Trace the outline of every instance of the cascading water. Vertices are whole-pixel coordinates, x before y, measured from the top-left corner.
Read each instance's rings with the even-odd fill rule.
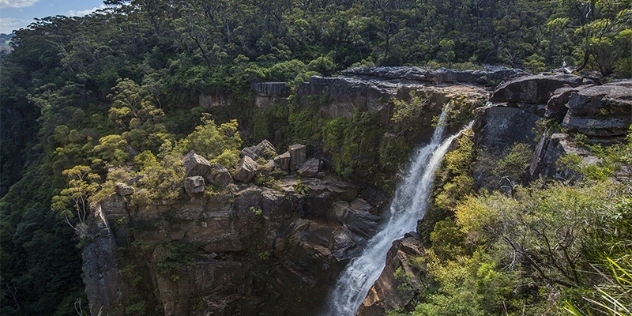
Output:
[[[350,262],[340,276],[324,308],[324,316],[345,316],[354,315],[369,289],[379,276],[385,265],[385,257],[394,240],[402,238],[404,234],[416,229],[417,220],[423,217],[426,207],[426,201],[432,185],[434,174],[453,139],[457,137],[460,133],[453,135],[442,142],[446,127],[447,105],[442,113],[430,143],[417,151],[405,179],[398,187],[390,207],[390,215],[388,221],[374,237],[370,239],[361,255]]]

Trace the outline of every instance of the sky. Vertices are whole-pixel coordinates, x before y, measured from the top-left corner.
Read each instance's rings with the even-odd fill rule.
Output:
[[[43,18],[49,16],[61,15],[70,16],[80,16],[85,15],[99,8],[104,8],[103,0],[0,0],[0,33],[8,34],[15,30],[26,27],[35,20],[33,18]]]

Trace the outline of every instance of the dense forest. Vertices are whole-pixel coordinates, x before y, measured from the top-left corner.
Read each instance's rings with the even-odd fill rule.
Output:
[[[312,75],[330,76],[346,68],[360,66],[409,65],[428,67],[476,68],[484,64],[504,65],[536,72],[566,66],[607,80],[632,77],[632,1],[524,0],[483,0],[461,1],[415,0],[329,0],[237,1],[105,0],[107,8],[83,17],[48,16],[16,32],[12,42],[13,52],[3,57],[0,76],[1,132],[0,234],[1,248],[0,302],[3,315],[74,315],[86,304],[81,277],[81,244],[90,204],[112,191],[115,181],[140,173],[148,175],[140,181],[136,204],[175,197],[172,182],[182,178],[181,156],[191,149],[227,166],[235,165],[241,145],[258,142],[264,137],[277,137],[287,144],[303,138],[307,119],[281,110],[269,115],[269,126],[258,131],[254,111],[243,107],[247,100],[212,115],[198,105],[198,94],[208,92],[240,94],[252,83],[264,81],[286,81],[291,91]],[[539,231],[518,231],[524,221],[536,221],[518,216],[520,207],[534,207],[548,215],[543,225],[552,225],[571,218],[604,228],[584,233],[586,248],[567,249],[574,252],[590,251],[595,262],[606,257],[615,276],[631,283],[629,272],[612,259],[630,256],[630,217],[632,213],[629,184],[610,185],[607,179],[620,159],[610,165],[588,170],[597,182],[572,187],[552,185],[542,190],[524,188],[513,197],[492,193],[473,197],[466,188],[439,202],[455,216],[442,221],[429,238],[446,246],[433,248],[428,299],[416,309],[422,314],[441,314],[441,308],[470,306],[475,314],[508,312],[501,310],[484,310],[509,296],[516,287],[531,295],[536,282],[515,286],[516,276],[495,269],[511,245],[498,236],[519,235],[536,244]],[[574,291],[561,293],[575,302],[591,289],[594,276],[571,274],[579,267],[557,266],[559,252],[549,258],[540,277]],[[458,151],[448,161],[454,187],[469,181],[464,172],[471,158],[466,151]],[[552,212],[566,203],[576,197],[579,210],[597,209],[605,212],[576,216]],[[630,148],[622,145],[602,155],[630,159]],[[476,306],[468,305],[469,286],[486,291],[477,294]],[[550,313],[554,307],[541,304],[530,313]],[[507,310],[519,311],[526,302],[507,302]],[[276,130],[275,118],[294,128]],[[499,213],[464,212],[492,208]],[[590,269],[593,262],[585,260],[581,269]],[[596,250],[611,245],[609,254]],[[610,221],[603,214],[620,214]],[[538,296],[528,304],[543,303]]]

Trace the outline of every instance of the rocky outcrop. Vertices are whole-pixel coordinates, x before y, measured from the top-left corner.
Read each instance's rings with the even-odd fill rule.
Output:
[[[272,143],[267,140],[263,140],[258,144],[254,146],[248,147],[243,148],[241,152],[241,157],[247,156],[255,160],[260,159],[258,158],[270,159],[276,156],[276,149]]]
[[[458,70],[442,68],[436,70],[424,69],[417,67],[408,67],[404,66],[394,67],[356,68],[344,71],[343,74],[347,76],[362,76],[368,78],[377,78],[389,80],[407,80],[431,83],[464,83],[485,85],[494,82],[499,82],[514,76],[518,76],[523,74],[523,70],[496,66],[491,66],[487,65],[481,70]]]
[[[123,196],[129,196],[133,194],[134,194],[135,190],[132,186],[127,185],[123,183],[116,183],[115,186],[115,192],[120,195]]]
[[[579,132],[588,136],[603,137],[614,137],[626,135],[628,128],[632,122],[632,80],[627,80],[596,86],[590,86],[571,94],[567,104],[568,110],[561,125],[573,132]]]
[[[471,103],[477,103],[477,101],[487,97],[487,93],[483,86],[453,84],[449,85],[432,85],[424,81],[420,81],[383,78],[370,76],[357,76],[350,72],[346,72],[346,76],[328,78],[316,76],[311,77],[309,81],[300,85],[297,92],[297,101],[304,106],[309,106],[317,103],[320,110],[332,117],[343,117],[351,119],[355,112],[376,112],[380,122],[386,126],[390,124],[394,100],[401,100],[410,101],[412,93],[421,97],[424,101],[423,109],[413,118],[417,124],[415,129],[419,131],[419,138],[414,141],[418,143],[428,141],[427,137],[432,134],[432,118],[440,114],[445,104],[451,100],[460,100]],[[366,73],[372,73],[370,69]]]
[[[582,89],[593,85],[585,85],[583,86],[573,87],[567,86],[556,89],[548,101],[545,110],[544,117],[555,120],[560,123],[566,114],[568,109],[567,105],[571,95]]]
[[[386,315],[388,311],[400,308],[414,309],[413,300],[416,295],[415,289],[421,288],[422,284],[421,276],[425,273],[425,269],[416,258],[425,255],[424,247],[416,236],[409,235],[409,236],[399,240],[394,241],[392,246],[387,255],[386,261],[387,263],[379,277],[369,291],[365,299],[359,308],[356,314],[358,316],[371,316]]]
[[[529,167],[529,177],[533,180],[541,178],[545,178],[563,181],[568,180],[577,180],[582,176],[576,171],[567,167],[557,164],[560,158],[571,154],[576,155],[581,158],[583,164],[588,165],[597,163],[600,159],[593,155],[585,148],[578,145],[571,141],[571,137],[567,134],[561,133],[556,133],[549,137],[543,136],[537,145]]]
[[[199,97],[199,106],[204,109],[209,109],[217,107],[230,107],[233,103],[230,97],[225,93],[219,92],[215,92],[217,93],[201,94]]]
[[[564,86],[576,87],[582,84],[583,80],[581,77],[568,74],[561,74],[545,75],[544,74],[520,77],[502,84],[495,90],[489,101],[496,102],[521,103],[532,104],[546,104],[549,99],[555,90]]]

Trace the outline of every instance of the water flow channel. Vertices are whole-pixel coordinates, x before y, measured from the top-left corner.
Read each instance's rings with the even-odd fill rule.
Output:
[[[324,307],[324,316],[353,316],[370,288],[380,275],[385,265],[386,255],[394,240],[402,238],[404,234],[415,230],[418,220],[422,218],[426,210],[427,198],[431,190],[435,172],[438,167],[450,144],[461,132],[443,140],[446,127],[447,105],[440,117],[430,143],[420,149],[415,153],[411,164],[405,177],[398,187],[390,207],[390,213],[387,221],[373,238],[369,240],[366,247],[360,256],[352,260],[341,274]]]

